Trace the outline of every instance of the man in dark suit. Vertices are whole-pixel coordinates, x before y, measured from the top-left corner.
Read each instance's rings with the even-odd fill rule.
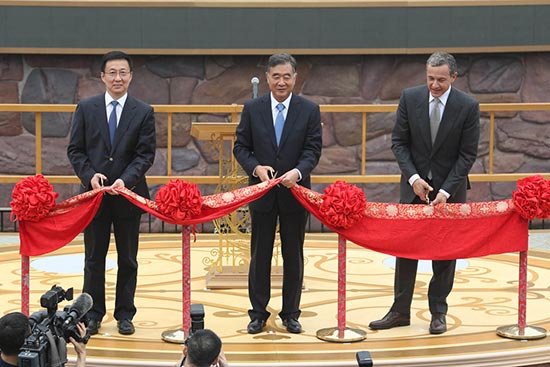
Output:
[[[240,122],[236,131],[236,140],[233,152],[237,160],[249,176],[250,185],[268,180],[281,173],[282,183],[262,197],[249,205],[252,229],[251,240],[251,258],[249,272],[249,297],[253,308],[249,310],[250,322],[247,329],[251,335],[262,331],[270,314],[266,309],[270,298],[270,281],[273,246],[278,220],[283,262],[283,300],[282,309],[279,314],[288,332],[300,333],[302,328],[298,320],[301,312],[299,308],[303,278],[303,245],[307,212],[293,196],[289,189],[297,183],[310,188],[310,173],[317,164],[321,154],[322,136],[319,106],[303,98],[292,93],[297,78],[295,58],[288,54],[274,54],[268,60],[266,76],[271,93],[245,103]]]
[[[402,172],[400,187],[400,203],[409,204],[423,204],[460,203],[466,201],[466,192],[469,187],[468,174],[476,159],[479,136],[479,104],[473,98],[451,86],[457,77],[457,65],[453,56],[443,52],[436,52],[428,58],[426,67],[427,85],[405,89],[401,95],[392,136],[392,149]],[[369,324],[370,329],[387,329],[398,326],[410,325],[410,309],[415,283],[418,260],[413,259],[397,258],[394,287],[394,302],[389,312],[380,320],[374,321]],[[448,306],[446,299],[453,286],[456,260],[432,261],[433,276],[430,282],[428,292],[429,308],[432,315],[429,330],[431,334],[441,334],[447,330],[446,317]]]
[[[156,145],[154,112],[151,106],[128,95],[127,91],[132,79],[133,65],[129,56],[119,51],[112,51],[103,56],[101,68],[101,78],[106,87],[106,93],[83,100],[78,103],[74,116],[68,149],[68,157],[82,185],[82,192],[104,186],[115,188],[126,187],[144,197],[149,198],[149,192],[144,173],[153,165]],[[83,290],[93,297],[93,308],[88,312],[90,334],[96,334],[101,326],[101,321],[106,312],[105,299],[105,262],[110,240],[111,224],[113,226],[118,258],[118,266],[114,315],[119,332],[126,335],[133,334],[135,330],[132,320],[136,312],[134,301],[137,279],[137,256],[140,218],[143,211],[112,190],[109,195],[105,195],[96,216],[84,231],[85,253],[84,283]]]

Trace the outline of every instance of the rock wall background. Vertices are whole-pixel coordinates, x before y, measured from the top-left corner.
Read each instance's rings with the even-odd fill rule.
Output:
[[[269,91],[264,76],[266,56],[134,56],[135,70],[129,93],[151,104],[241,104],[251,96],[250,80],[254,75],[260,78],[259,93]],[[298,56],[298,79],[295,92],[322,104],[378,104],[397,103],[403,88],[425,83],[425,61],[428,55],[359,55],[355,56]],[[100,77],[100,55],[0,55],[0,103],[34,103],[73,104],[84,98],[104,92]],[[512,53],[508,54],[456,54],[460,74],[454,86],[471,94],[482,103],[497,102],[550,102],[550,53]],[[550,172],[550,112],[503,112],[496,115],[495,173]],[[361,115],[356,113],[323,113],[323,151],[321,161],[314,173],[319,175],[360,174]],[[0,174],[34,175],[34,114],[0,113]],[[173,175],[216,175],[218,168],[217,163],[203,141],[197,141],[189,135],[192,121],[230,121],[230,115],[176,114],[173,121]],[[399,170],[390,148],[395,113],[367,114],[367,174],[398,174]],[[43,116],[43,174],[74,175],[66,154],[72,115],[68,113],[50,113]],[[510,197],[515,183],[474,183],[468,199],[475,201],[497,200]],[[166,175],[166,114],[156,114],[158,150],[154,165],[148,175]],[[362,186],[369,201],[397,202],[399,197],[397,184],[368,184]],[[488,171],[488,115],[482,115],[479,156],[472,172],[483,173]],[[0,207],[9,206],[13,185],[0,185]],[[77,194],[78,185],[56,185],[61,200]],[[204,195],[213,192],[214,187],[200,187]],[[322,192],[322,184],[313,188]],[[153,196],[158,188],[151,187]]]

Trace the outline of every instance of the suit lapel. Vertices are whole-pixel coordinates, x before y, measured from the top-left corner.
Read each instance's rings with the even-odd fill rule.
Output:
[[[104,142],[106,147],[110,147],[111,146],[110,142],[109,129],[107,120],[105,100],[104,94],[101,94],[94,102],[94,106],[95,110],[92,115],[95,120],[94,124],[97,125],[101,136]]]
[[[262,97],[261,102],[260,114],[261,118],[261,122],[263,130],[270,136],[270,140],[275,151],[277,148],[276,138],[274,126],[273,115],[271,107],[271,98],[269,93]]]
[[[112,147],[111,152],[115,150],[118,144],[130,126],[130,124],[136,112],[136,107],[137,105],[135,101],[132,97],[128,96],[123,108],[121,116],[116,130],[114,142],[114,146]]]
[[[289,104],[289,107],[285,121],[279,145],[281,147],[293,129],[293,125],[295,124],[298,117],[300,113],[301,108],[301,104],[299,99],[293,94]]]
[[[456,93],[454,93],[454,89],[451,89],[440,123],[438,131],[434,145],[432,151],[432,155],[440,148],[443,146],[445,141],[452,130],[453,126],[456,121],[456,118],[461,107],[460,104],[455,102],[456,98]]]
[[[428,150],[432,149],[431,136],[430,124],[429,115],[429,91],[426,87],[421,94],[423,94],[419,101],[416,110],[417,115],[416,117],[416,121],[420,121],[420,126],[419,127],[421,134],[423,140]]]

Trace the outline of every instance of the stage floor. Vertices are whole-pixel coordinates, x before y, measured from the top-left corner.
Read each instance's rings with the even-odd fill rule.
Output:
[[[307,236],[305,249],[306,263],[301,322],[305,331],[299,335],[287,333],[277,316],[281,303],[281,289],[273,289],[267,331],[251,336],[246,331],[249,304],[246,288],[224,289],[206,289],[207,264],[218,245],[217,235],[198,234],[191,252],[191,273],[192,303],[202,303],[205,309],[205,327],[212,329],[221,336],[230,366],[357,366],[355,355],[358,350],[370,351],[375,366],[521,366],[550,362],[550,338],[522,341],[499,337],[495,332],[498,327],[518,323],[518,253],[513,253],[458,261],[454,290],[449,298],[448,332],[440,336],[430,335],[428,331],[430,317],[426,294],[431,271],[429,262],[420,262],[410,326],[381,331],[368,330],[368,323],[383,316],[391,305],[393,296],[393,257],[361,248],[351,243],[347,247],[347,327],[364,330],[367,334],[366,340],[350,343],[324,342],[315,336],[318,330],[337,326],[337,237],[332,234],[311,234]],[[136,334],[129,336],[118,335],[112,314],[116,269],[116,252],[109,252],[107,277],[108,313],[98,334],[88,344],[88,366],[173,366],[180,356],[182,346],[162,341],[161,334],[165,331],[181,328],[182,317],[181,234],[146,234],[141,237],[139,257],[140,268],[136,298],[138,313],[134,319]],[[31,313],[40,309],[39,297],[56,284],[65,288],[74,287],[76,295],[80,294],[82,284],[83,246],[82,237],[77,237],[71,244],[49,255],[31,258]],[[530,234],[527,304],[527,324],[550,330],[550,231],[537,231]],[[0,305],[3,313],[20,310],[20,262],[17,233],[0,235],[1,272]]]

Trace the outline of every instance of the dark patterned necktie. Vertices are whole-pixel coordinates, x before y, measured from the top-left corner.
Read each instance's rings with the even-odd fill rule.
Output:
[[[110,139],[111,146],[113,146],[115,137],[115,134],[117,126],[117,119],[116,108],[118,104],[119,103],[115,100],[114,100],[110,103],[114,106],[108,120],[109,129]]]

